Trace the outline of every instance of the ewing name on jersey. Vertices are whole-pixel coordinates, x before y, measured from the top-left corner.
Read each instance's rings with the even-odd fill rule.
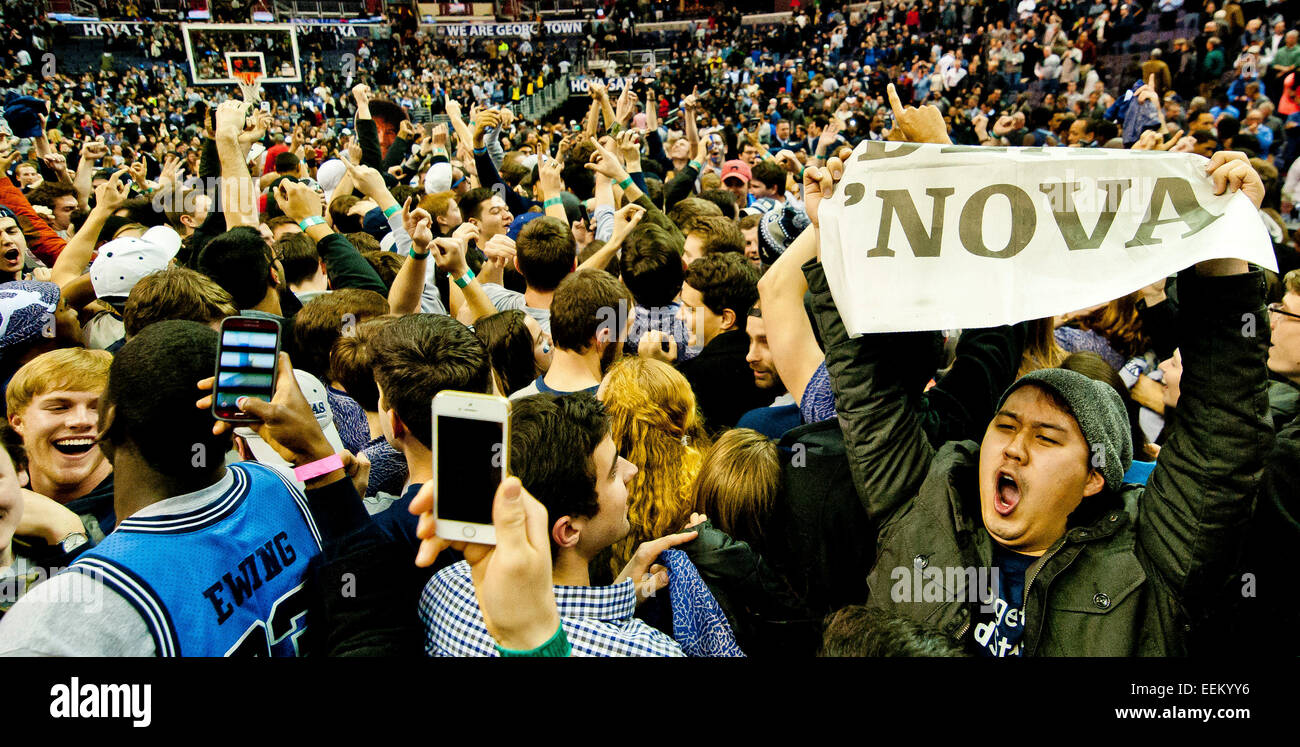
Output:
[[[126,519],[94,549],[82,555],[66,571],[93,575],[132,604],[150,629],[159,656],[296,656],[299,637],[305,630],[305,575],[309,561],[321,551],[320,536],[302,492],[275,470],[256,463],[239,463],[228,467],[234,474],[233,487],[199,509],[178,514]]]

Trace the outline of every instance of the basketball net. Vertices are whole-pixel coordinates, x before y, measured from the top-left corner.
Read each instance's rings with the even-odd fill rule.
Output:
[[[261,88],[260,88],[262,76],[260,72],[254,71],[238,71],[231,74],[236,78],[244,100],[251,104],[257,103],[260,95]]]

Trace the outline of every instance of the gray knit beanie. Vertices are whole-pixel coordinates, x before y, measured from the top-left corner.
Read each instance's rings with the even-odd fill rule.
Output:
[[[1016,381],[1006,390],[998,404],[999,411],[1011,393],[1026,384],[1034,384],[1052,392],[1067,402],[1089,446],[1091,465],[1103,474],[1107,488],[1118,489],[1132,461],[1133,450],[1129,420],[1122,400],[1111,386],[1074,371],[1057,368],[1044,368],[1027,374]]]

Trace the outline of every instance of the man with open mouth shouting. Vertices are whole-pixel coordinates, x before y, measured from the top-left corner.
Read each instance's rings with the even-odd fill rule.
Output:
[[[805,265],[853,474],[861,500],[880,528],[867,605],[923,624],[979,654],[1061,656],[1183,655],[1202,644],[1215,597],[1230,581],[1249,523],[1271,438],[1265,361],[1269,347],[1263,272],[1240,260],[1211,260],[1179,272],[1178,336],[1182,357],[1180,413],[1146,487],[1123,483],[1133,451],[1125,408],[1113,388],[1071,370],[1042,368],[1008,385],[1021,358],[1019,346],[981,347],[962,337],[951,371],[924,395],[907,384],[904,334],[847,335],[819,260]],[[1206,168],[1218,192],[1240,189],[1258,206],[1264,195],[1263,184],[1242,153],[1217,153]],[[967,438],[932,446],[925,427],[936,420]],[[810,170],[813,188],[830,189],[817,170]]]
[[[25,256],[27,249],[26,239],[15,215],[7,208],[0,206],[0,282],[22,279]]]

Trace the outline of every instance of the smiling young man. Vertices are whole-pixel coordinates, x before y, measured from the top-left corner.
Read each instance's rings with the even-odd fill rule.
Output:
[[[869,576],[869,606],[924,623],[984,655],[1097,656],[1186,655],[1193,636],[1214,612],[1215,596],[1233,576],[1272,436],[1267,409],[1265,356],[1268,348],[1263,274],[1239,260],[1211,260],[1179,273],[1178,325],[1183,365],[1179,414],[1146,487],[1125,484],[1122,478],[1132,459],[1128,420],[1115,390],[1072,371],[1045,368],[1021,378],[1002,394],[991,414],[955,407],[952,419],[987,423],[982,440],[949,441],[936,449],[925,436],[925,414],[907,385],[899,335],[866,335],[849,339],[819,261],[805,265],[854,479],[869,516],[880,525],[876,566]],[[1217,154],[1210,164],[1219,191],[1236,185],[1258,206],[1265,190],[1242,154]],[[979,569],[996,570],[994,588],[971,588]],[[1252,319],[1259,334],[1242,335],[1243,321]],[[1003,354],[1002,369],[1018,363],[1019,355]],[[990,378],[986,390],[1002,388]]]
[[[335,454],[297,385],[288,356],[280,353],[273,401],[245,397],[240,406],[260,419],[251,426],[284,459],[300,469],[307,486],[305,494],[275,470],[250,462],[226,466],[222,457],[232,446],[229,428],[217,427],[211,413],[211,374],[216,364],[218,332],[192,321],[168,320],[150,325],[125,344],[113,360],[99,415],[97,445],[115,467],[115,512],[123,519],[110,535],[64,570],[26,594],[0,621],[0,656],[297,656],[307,625],[307,570],[335,526],[355,526],[362,510],[344,466],[351,456]],[[335,508],[353,517],[335,525]]]
[[[105,351],[66,348],[44,353],[20,368],[10,381],[5,393],[9,424],[22,438],[28,461],[29,486],[32,491],[53,499],[79,515],[93,516],[103,532],[108,533],[114,526],[112,465],[97,446],[99,401],[107,384],[112,355]]]

